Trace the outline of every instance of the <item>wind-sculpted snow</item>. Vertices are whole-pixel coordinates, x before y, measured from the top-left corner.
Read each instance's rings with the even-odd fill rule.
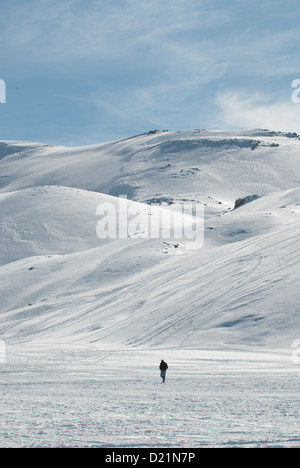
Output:
[[[185,140],[173,140],[167,141],[159,146],[159,152],[163,154],[167,154],[177,152],[183,152],[199,150],[205,148],[218,151],[226,149],[226,150],[236,148],[246,148],[254,150],[259,146],[260,142],[259,140],[251,139],[218,139],[214,140],[205,138],[191,140],[187,139]]]

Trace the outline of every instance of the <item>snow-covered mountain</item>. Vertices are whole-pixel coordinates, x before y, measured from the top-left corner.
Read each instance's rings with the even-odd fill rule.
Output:
[[[119,141],[85,147],[69,148],[37,143],[6,141],[0,142],[0,289],[1,337],[6,343],[93,344],[102,349],[142,347],[217,349],[234,348],[290,349],[292,341],[300,337],[299,291],[300,187],[300,142],[297,135],[258,130],[243,132],[193,130],[180,132],[153,132]],[[126,196],[125,207],[143,203],[147,217],[152,217],[151,204],[163,213],[178,209],[186,203],[205,208],[204,245],[197,249],[186,249],[185,244],[171,239],[135,236],[100,240],[96,232],[98,220],[97,207],[103,203],[112,204],[119,211],[119,195]]]

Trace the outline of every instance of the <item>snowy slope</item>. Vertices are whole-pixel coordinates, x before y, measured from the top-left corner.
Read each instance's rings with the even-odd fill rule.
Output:
[[[258,130],[250,132],[215,132],[201,131],[147,134],[121,141],[81,148],[67,148],[27,142],[1,142],[0,147],[0,208],[1,212],[0,275],[2,338],[8,343],[93,344],[102,349],[142,347],[201,348],[240,348],[289,349],[292,341],[300,336],[300,321],[298,312],[300,205],[300,142],[295,136]],[[186,202],[205,207],[205,236],[203,249],[190,250],[173,239],[132,238],[101,240],[96,234],[98,203],[111,202],[117,207],[119,195],[126,195],[129,200],[145,203],[150,217],[150,203],[156,202],[161,210],[173,209]],[[235,199],[258,194],[253,201],[233,210]]]
[[[298,186],[300,178],[299,140],[291,135],[263,131],[235,132],[196,131],[189,132],[147,134],[115,142],[87,147],[72,148],[58,147],[38,143],[4,142],[0,145],[1,170],[0,185],[0,192],[8,192],[36,186],[46,185],[67,186],[114,195],[127,194],[129,198],[141,201],[166,193],[170,197],[191,193],[233,199],[255,193],[262,194]]]

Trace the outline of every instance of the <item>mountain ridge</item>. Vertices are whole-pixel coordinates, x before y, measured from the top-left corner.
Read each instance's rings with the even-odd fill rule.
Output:
[[[162,347],[223,349],[232,346],[288,349],[300,329],[297,290],[300,280],[297,266],[300,223],[300,142],[297,135],[260,130],[250,131],[196,131],[158,132],[91,146],[68,148],[39,143],[5,142],[0,143],[0,201],[1,223],[0,257],[2,337],[6,342],[42,342],[54,345],[94,344],[101,348]],[[161,210],[180,210],[186,204],[204,209],[204,246],[197,250],[189,250],[178,239],[141,237],[102,240],[97,237],[97,207],[102,203],[111,203],[119,214],[119,195],[126,196],[126,206],[136,207],[143,203],[150,219],[152,205]],[[253,197],[249,203],[234,209],[236,198]]]

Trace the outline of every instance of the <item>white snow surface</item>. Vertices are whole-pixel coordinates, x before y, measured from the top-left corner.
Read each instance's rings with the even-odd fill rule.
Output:
[[[157,132],[88,147],[68,148],[38,143],[7,141],[0,142],[0,283],[1,343],[5,345],[5,362],[0,363],[2,403],[1,407],[0,446],[134,447],[297,446],[300,440],[299,415],[299,365],[293,357],[300,342],[299,285],[300,187],[300,140],[296,135],[263,130],[245,131],[195,131]],[[204,244],[200,249],[190,249],[178,239],[152,238],[136,235],[119,239],[99,239],[96,232],[98,205],[108,203],[119,209],[119,195],[127,195],[126,207],[142,207],[151,221],[151,203],[163,215],[188,203],[204,208]],[[166,383],[160,383],[158,364],[163,357],[169,364]],[[234,209],[236,199],[246,199],[242,206]]]

